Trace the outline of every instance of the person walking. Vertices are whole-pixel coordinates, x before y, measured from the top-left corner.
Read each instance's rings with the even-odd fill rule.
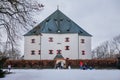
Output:
[[[69,61],[68,65],[68,69],[71,69],[71,63]]]
[[[58,62],[57,67],[57,69],[61,69],[61,62]]]
[[[11,67],[11,65],[8,65],[8,70],[10,73]]]
[[[83,70],[83,62],[81,60],[79,64],[81,70],[82,68]]]
[[[71,65],[68,65],[68,69],[71,69]]]
[[[61,62],[61,69],[64,69],[64,62]]]

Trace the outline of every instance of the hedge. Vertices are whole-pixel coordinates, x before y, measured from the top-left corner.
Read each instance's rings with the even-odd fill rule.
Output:
[[[4,67],[7,68],[7,64],[8,66],[9,64],[14,68],[53,68],[55,63],[55,61],[53,60],[7,60],[5,64],[4,63]]]
[[[116,59],[93,59],[91,60],[70,60],[66,61],[67,66],[68,64],[72,65],[70,66],[74,68],[79,68],[79,62],[82,61],[84,65],[86,62],[87,65],[95,68],[116,68],[116,65],[118,60]]]
[[[4,65],[4,68],[6,68],[8,67],[6,66],[10,64],[13,68],[54,68],[55,66],[56,61],[54,60],[7,60]],[[87,63],[88,66],[91,66],[97,68],[116,68],[116,65],[118,61],[117,59],[93,59],[91,60],[66,60],[66,66],[71,65],[72,68],[79,68],[79,62],[82,61],[83,63]]]

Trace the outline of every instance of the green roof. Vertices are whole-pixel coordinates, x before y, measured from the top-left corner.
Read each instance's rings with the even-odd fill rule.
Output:
[[[57,54],[54,59],[63,59],[61,58],[65,59],[64,58],[61,54]]]
[[[57,8],[57,10],[44,20],[34,28],[24,35],[25,36],[33,35],[37,35],[41,33],[54,33],[58,34],[71,33],[77,33],[82,36],[92,36],[84,30],[78,25],[65,15],[59,10]]]

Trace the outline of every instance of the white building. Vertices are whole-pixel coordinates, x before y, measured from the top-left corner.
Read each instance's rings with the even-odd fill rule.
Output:
[[[27,60],[52,60],[57,58],[72,59],[91,59],[91,35],[88,33],[75,23],[69,18],[65,15],[59,10],[56,10],[56,11],[39,24],[34,28],[26,34],[24,36],[24,59]]]

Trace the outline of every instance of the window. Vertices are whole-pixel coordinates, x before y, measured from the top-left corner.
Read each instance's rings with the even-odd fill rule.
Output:
[[[85,39],[81,39],[81,43],[85,43]]]
[[[85,51],[83,49],[82,54],[83,55],[85,55]]]
[[[39,50],[38,52],[39,56],[41,54],[41,50]]]
[[[65,50],[71,50],[69,48],[71,47],[69,46],[65,46]]]
[[[53,50],[49,50],[49,54],[53,54]]]
[[[65,42],[69,42],[69,38],[67,38],[69,37],[65,38]]]
[[[35,39],[31,39],[31,43],[35,43]]]
[[[53,38],[51,36],[49,39],[49,42],[53,42]]]
[[[33,49],[31,52],[31,55],[35,55],[35,51]]]
[[[61,50],[57,50],[57,54],[61,54]]]

